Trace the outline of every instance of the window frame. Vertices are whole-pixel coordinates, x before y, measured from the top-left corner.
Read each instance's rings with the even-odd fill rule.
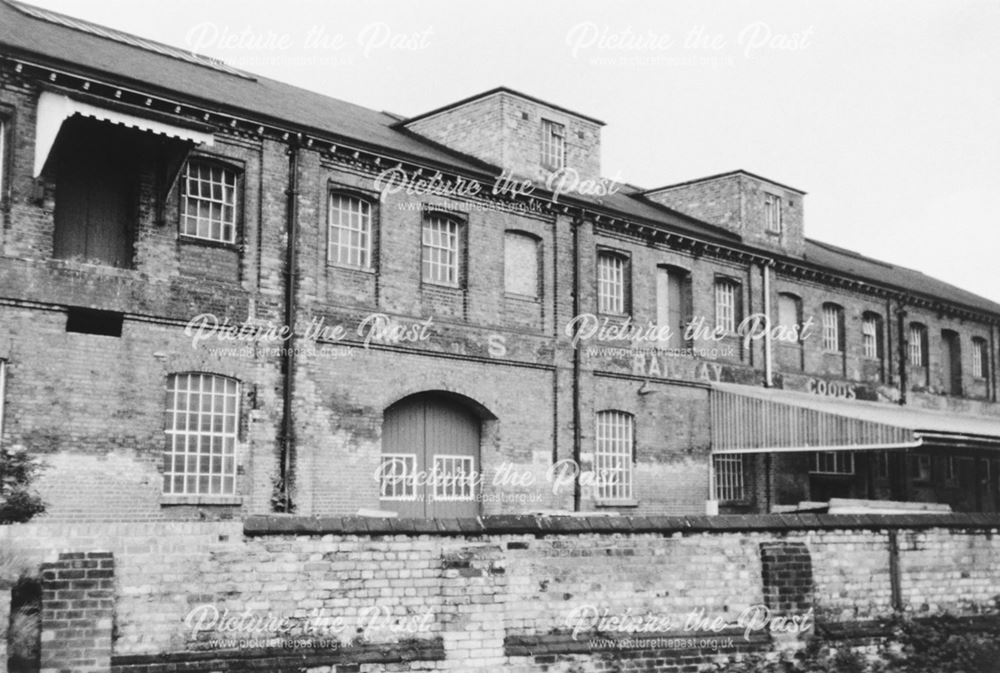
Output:
[[[844,324],[845,320],[843,307],[835,302],[824,302],[821,307],[822,313],[822,348],[824,353],[841,355],[845,352],[846,344]],[[835,322],[832,326],[829,324],[828,319],[833,314]],[[831,348],[831,326],[833,330],[832,339],[836,341]]]
[[[773,193],[764,191],[764,209],[765,219],[764,226],[766,234],[779,235],[783,233],[783,226],[782,197]]]
[[[594,464],[594,472],[597,483],[596,499],[601,505],[635,504],[635,478],[636,446],[635,415],[619,409],[601,409],[595,415]],[[617,476],[624,475],[624,482],[609,484],[604,476],[610,470]],[[603,467],[608,461],[612,467]],[[616,466],[624,461],[624,467]],[[618,430],[626,431],[619,435]],[[607,488],[614,489],[607,492]],[[609,428],[612,432],[608,434]]]
[[[460,290],[465,289],[466,270],[467,266],[465,256],[466,247],[465,240],[467,229],[467,222],[451,213],[434,209],[426,209],[423,214],[420,229],[420,273],[421,285]],[[455,279],[454,283],[438,281],[426,276],[426,271],[428,262],[427,255],[428,249],[443,250],[448,249],[437,245],[432,246],[426,243],[426,233],[428,226],[432,222],[445,222],[455,227],[454,270]]]
[[[192,154],[184,164],[179,180],[178,194],[179,198],[177,221],[178,239],[184,242],[233,249],[238,249],[243,240],[243,219],[245,166],[214,155]],[[233,191],[234,201],[233,205],[232,240],[222,240],[184,232],[186,214],[185,210],[188,199],[188,174],[193,163],[233,173],[234,179]],[[220,224],[220,232],[224,225]]]
[[[596,288],[597,312],[602,315],[623,317],[631,315],[631,288],[632,280],[631,257],[626,251],[598,246],[596,258]],[[601,290],[605,287],[606,279],[602,278],[602,264],[607,260],[614,260],[621,263],[621,292],[620,296],[621,304],[621,311],[609,310],[604,301],[604,297],[609,295]]]
[[[557,171],[566,167],[566,151],[567,129],[566,124],[549,119],[541,118],[541,164],[544,169],[552,171]],[[549,161],[555,156],[558,151],[558,156],[555,162]],[[561,135],[555,131],[561,130]],[[558,142],[553,141],[558,137]]]
[[[928,358],[929,352],[928,344],[929,334],[926,324],[915,322],[910,322],[908,329],[907,358],[907,363],[910,367],[919,368],[925,368],[929,366]],[[914,363],[914,357],[915,353],[920,359],[919,363]]]
[[[872,311],[867,311],[862,314],[862,353],[866,359],[880,361],[884,360],[884,333],[882,315]],[[869,350],[869,336],[871,337],[874,354]],[[872,328],[870,335],[868,329],[870,324]]]
[[[852,476],[856,474],[856,461],[853,451],[818,451],[813,454],[813,464],[809,474],[843,476]],[[847,459],[842,465],[841,459]]]
[[[725,335],[735,335],[743,319],[743,282],[730,276],[716,275],[713,286],[713,299],[715,311],[715,330],[721,329]],[[732,295],[731,312],[731,329],[724,322],[724,317],[721,312],[724,306],[720,301],[720,291],[731,291]]]
[[[717,502],[728,504],[740,504],[748,502],[746,458],[743,453],[719,453],[711,455],[713,478],[713,494]]]
[[[534,233],[519,229],[506,229],[504,233],[504,275],[503,284],[505,296],[521,299],[539,300],[542,296],[543,288],[543,278],[542,241],[540,237]],[[533,295],[512,291],[508,286],[508,242],[511,237],[517,237],[529,240],[534,244],[535,266],[535,286]]]
[[[239,498],[239,447],[243,408],[242,402],[243,386],[239,379],[214,372],[198,371],[181,371],[168,374],[166,382],[165,419],[165,445],[163,450],[161,499],[182,501],[203,500],[231,501]],[[222,411],[218,414],[214,399],[208,413],[213,426],[216,417],[222,417],[223,431],[203,430],[204,394],[215,395],[215,382],[222,382]],[[199,377],[195,429],[177,427],[180,415],[189,413],[194,391],[192,387],[194,377]],[[216,456],[213,451],[216,437],[223,445],[218,455],[222,465],[217,472],[210,465]],[[184,451],[177,452],[176,436],[194,439],[195,452],[189,450],[191,440],[184,441]],[[183,409],[178,406],[180,393],[187,393],[187,401]],[[211,480],[217,475],[219,479],[219,492],[213,492]],[[209,439],[209,453],[204,453],[201,441],[207,435]],[[201,479],[208,477],[208,491],[202,491],[200,486]],[[188,459],[195,458],[195,472],[188,471]],[[184,463],[181,470],[175,469],[178,452]],[[204,382],[206,378],[214,382],[210,391],[206,393]],[[187,378],[186,388],[180,389],[176,384],[183,377]],[[202,464],[205,457],[209,459],[210,466],[207,472],[203,471]],[[174,490],[174,481],[181,478],[182,490]],[[194,478],[195,490],[189,490],[187,482]],[[232,430],[226,430],[226,421],[232,419]],[[191,425],[191,415],[185,417],[185,426]],[[229,400],[233,403],[232,414],[228,410]],[[229,382],[234,385],[231,394],[227,388]],[[227,479],[231,480],[231,490],[226,488]],[[227,468],[227,458],[233,462],[231,468]],[[227,439],[232,449],[227,450]]]
[[[375,272],[377,268],[380,210],[378,196],[332,184],[327,188],[326,245],[326,262],[327,266],[363,272]],[[334,260],[332,254],[335,250],[333,242],[333,230],[337,228],[350,232],[355,230],[335,226],[332,221],[334,211],[333,202],[335,198],[350,199],[366,205],[368,209],[367,254],[367,264],[359,265]]]
[[[975,336],[971,338],[972,346],[972,366],[971,371],[973,378],[982,380],[989,378],[989,345],[985,338],[979,336]]]

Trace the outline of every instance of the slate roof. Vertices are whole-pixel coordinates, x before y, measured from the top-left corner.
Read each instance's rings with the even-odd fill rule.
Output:
[[[348,139],[360,146],[378,148],[403,157],[479,174],[499,175],[500,168],[432,142],[406,130],[399,116],[381,112],[277,81],[243,72],[174,47],[11,0],[0,0],[0,52],[36,60],[77,73],[111,75],[117,84],[164,95],[209,109],[236,114],[260,121],[270,120],[327,137]],[[1000,314],[999,304],[913,270],[881,262],[835,246],[806,239],[806,261],[835,272],[926,295],[987,312]],[[617,193],[602,197],[579,199],[624,216],[662,223],[696,236],[738,244],[740,236],[653,202],[643,195],[650,191],[626,184]]]

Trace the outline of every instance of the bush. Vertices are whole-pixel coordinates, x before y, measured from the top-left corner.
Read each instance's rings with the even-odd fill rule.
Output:
[[[0,524],[22,523],[45,511],[45,506],[40,497],[31,490],[31,483],[43,467],[35,458],[29,455],[19,446],[8,448],[0,446]]]

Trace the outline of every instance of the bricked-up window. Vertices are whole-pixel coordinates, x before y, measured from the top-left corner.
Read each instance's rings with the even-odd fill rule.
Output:
[[[909,360],[909,364],[914,367],[927,367],[927,351],[928,347],[927,338],[927,330],[925,326],[919,323],[911,323],[909,331],[909,341],[908,346]]]
[[[164,493],[171,495],[235,495],[235,488],[237,431],[239,415],[239,383],[233,379],[205,373],[183,373],[170,376],[168,380],[167,421],[167,448],[164,455]]]
[[[744,457],[740,454],[720,454],[712,457],[715,476],[715,499],[721,502],[737,502],[746,500],[744,466]]]
[[[183,180],[183,193],[181,203],[181,216],[180,233],[185,236],[210,241],[233,244],[236,240],[238,174],[235,170],[212,162],[192,160],[187,164]]]
[[[565,138],[566,134],[564,125],[548,120],[542,120],[542,139],[541,146],[543,167],[552,170],[557,170],[563,168],[565,164]]]
[[[853,452],[833,451],[828,451],[824,452],[817,452],[814,456],[813,472],[823,474],[852,475],[855,473],[854,458]]]
[[[738,325],[742,320],[741,284],[736,281],[726,278],[718,278],[715,283],[715,305],[716,327],[728,334],[735,333]]]
[[[781,200],[779,196],[765,192],[764,199],[764,205],[765,223],[766,231],[770,233],[781,234],[783,223],[782,217]]]
[[[838,353],[843,351],[844,347],[844,331],[843,309],[838,305],[830,303],[825,303],[822,308],[823,344],[824,351]]]
[[[595,461],[595,472],[598,483],[597,496],[600,501],[630,501],[633,497],[634,427],[633,415],[620,411],[609,410],[598,412],[597,419]]]
[[[422,234],[422,280],[427,283],[456,287],[460,286],[460,244],[461,224],[454,219],[436,214],[429,214],[424,220]]]
[[[628,310],[628,287],[630,271],[628,258],[623,254],[612,251],[600,251],[597,258],[598,276],[598,308],[600,313],[618,315],[626,314]]]
[[[869,312],[863,313],[862,324],[863,348],[865,357],[871,359],[883,359],[883,333],[881,316],[875,313]]]
[[[972,375],[977,378],[987,378],[988,374],[988,357],[989,353],[986,339],[979,337],[974,337],[972,340]]]
[[[370,269],[372,265],[373,217],[372,204],[368,201],[354,196],[332,193],[329,198],[328,221],[328,263],[362,269]]]
[[[505,292],[532,298],[537,298],[539,294],[539,242],[534,236],[522,232],[508,231],[505,235],[505,260],[504,264],[505,284]]]

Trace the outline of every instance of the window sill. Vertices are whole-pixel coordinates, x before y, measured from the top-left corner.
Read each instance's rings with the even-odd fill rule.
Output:
[[[229,506],[238,506],[242,505],[242,496],[203,495],[160,495],[160,506],[199,506],[206,505]]]
[[[376,275],[376,269],[369,267],[362,267],[340,264],[328,261],[327,266],[328,268],[352,272],[362,273],[372,275]]]
[[[460,285],[453,285],[441,283],[436,283],[431,281],[421,280],[421,289],[442,290],[458,292],[463,292],[464,288]]]
[[[596,507],[601,508],[637,508],[640,504],[638,500],[632,499],[626,500],[598,500],[595,504]]]
[[[210,248],[224,249],[239,253],[240,251],[240,244],[236,242],[230,242],[218,241],[189,236],[182,234],[178,234],[178,242],[189,245],[195,245]]]
[[[527,303],[540,304],[541,302],[540,298],[536,296],[505,292],[503,296],[507,299]]]

